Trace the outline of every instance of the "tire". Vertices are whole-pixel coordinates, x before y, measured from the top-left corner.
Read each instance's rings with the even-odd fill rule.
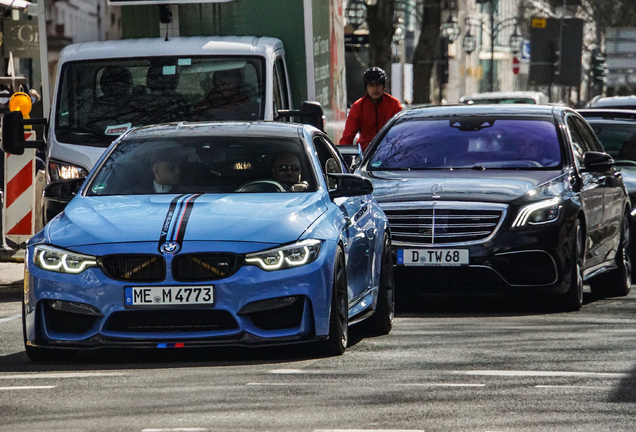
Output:
[[[577,219],[574,228],[574,242],[572,250],[571,266],[569,280],[569,289],[564,294],[560,295],[559,304],[561,310],[567,312],[580,310],[583,302],[583,272],[584,250],[585,245],[580,220]]]
[[[328,339],[323,342],[322,351],[328,356],[338,356],[343,354],[347,347],[348,343],[348,298],[346,269],[343,249],[338,245],[335,259],[332,297],[330,310],[329,333]]]
[[[631,287],[631,274],[632,268],[630,248],[630,225],[628,217],[624,217],[621,229],[621,235],[619,247],[616,257],[616,268],[608,272],[595,277],[590,283],[590,287],[593,295],[598,298],[625,296],[629,294]]]
[[[26,313],[24,299],[22,301],[22,316],[23,340],[27,357],[34,362],[66,361],[71,360],[77,356],[78,350],[66,349],[42,348],[27,345],[26,318]]]
[[[365,321],[365,330],[372,335],[386,335],[392,330],[395,311],[395,299],[393,261],[391,253],[391,243],[388,234],[384,235],[381,263],[381,270],[377,304],[375,311],[372,316]]]

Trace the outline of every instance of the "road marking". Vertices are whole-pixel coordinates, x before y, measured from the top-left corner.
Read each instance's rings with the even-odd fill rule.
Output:
[[[0,375],[0,379],[46,379],[69,378],[103,377],[120,376],[125,376],[128,374],[122,373],[112,373],[90,372],[70,372],[68,373],[50,373],[32,374],[10,375]]]
[[[0,323],[14,320],[19,319],[21,318],[21,314],[17,315],[16,315],[6,318],[4,318],[0,319]]]
[[[276,370],[271,370],[270,373],[275,374],[297,374],[310,373],[309,371],[298,369],[274,369]],[[317,371],[313,371],[314,373]]]
[[[48,389],[56,387],[54,386],[15,386],[13,387],[0,387],[0,391],[11,390],[22,390],[41,389]]]
[[[585,377],[608,378],[622,378],[629,377],[631,374],[623,373],[607,373],[585,372],[544,371],[509,371],[487,370],[480,371],[476,370],[472,371],[452,371],[451,374],[462,375],[491,376],[529,377]]]
[[[603,390],[611,390],[614,388],[610,386],[587,386],[565,385],[536,385],[535,388],[544,388],[567,389],[580,389]]]
[[[398,430],[388,429],[317,429],[312,432],[426,432],[423,430],[406,430],[402,429]]]
[[[152,429],[142,429],[142,431],[140,432],[208,432],[211,430],[208,428],[166,428],[158,429],[154,428]]]
[[[439,387],[485,387],[487,384],[479,384],[459,383],[407,383],[403,384],[399,384],[397,385],[410,386],[418,386]]]

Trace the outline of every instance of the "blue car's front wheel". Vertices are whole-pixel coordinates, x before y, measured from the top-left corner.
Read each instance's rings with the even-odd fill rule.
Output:
[[[329,338],[324,342],[324,353],[330,356],[339,355],[343,354],[347,347],[348,341],[348,310],[347,281],[344,254],[342,248],[338,246],[336,252],[334,267],[334,276],[329,328]]]

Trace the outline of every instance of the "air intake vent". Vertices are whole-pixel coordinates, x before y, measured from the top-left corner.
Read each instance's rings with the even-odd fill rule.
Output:
[[[190,332],[207,332],[236,329],[238,325],[230,313],[222,310],[198,309],[183,309],[179,310],[171,309],[169,310],[144,310],[115,312],[109,318],[105,325],[105,331],[132,333],[167,333]]]
[[[102,267],[109,277],[119,280],[143,282],[155,282],[165,280],[166,266],[164,258],[160,255],[130,254],[126,255],[110,255],[102,257],[101,261]]]

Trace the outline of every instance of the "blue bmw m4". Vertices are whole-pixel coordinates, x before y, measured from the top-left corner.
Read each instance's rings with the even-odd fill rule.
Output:
[[[172,348],[229,345],[253,346],[314,341],[329,355],[341,355],[347,347],[348,326],[358,322],[374,335],[391,332],[394,314],[393,268],[388,220],[372,196],[371,182],[351,173],[330,138],[312,126],[284,123],[251,123],[180,123],[141,127],[125,133],[110,146],[66,208],[29,241],[27,248],[23,317],[25,350],[32,361],[66,358],[79,350],[106,347]]]

